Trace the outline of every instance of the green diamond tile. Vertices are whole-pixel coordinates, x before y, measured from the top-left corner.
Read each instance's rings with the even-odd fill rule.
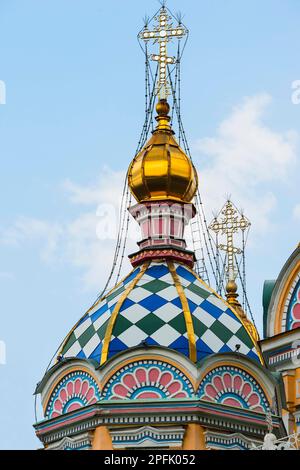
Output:
[[[125,290],[123,285],[121,286],[117,289],[117,290],[113,292],[109,295],[106,298],[107,302],[110,302],[112,300],[118,295]]]
[[[132,323],[123,316],[120,313],[117,317],[113,330],[112,334],[115,336],[118,336],[128,329],[132,326]]]
[[[170,286],[171,285],[163,281],[157,279],[149,282],[143,285],[143,288],[151,292],[152,293],[156,293]]]
[[[198,295],[204,299],[207,299],[211,294],[211,293],[192,283],[190,285],[185,288],[188,289],[197,295]]]
[[[95,333],[95,329],[93,325],[94,324],[90,325],[78,339],[78,341],[80,345],[82,348],[87,344],[90,339],[94,334]]]
[[[100,339],[103,340],[105,336],[106,331],[109,320],[108,318],[108,320],[104,322],[104,323],[97,331],[97,333]]]
[[[163,321],[153,313],[149,313],[147,316],[137,322],[136,325],[138,327],[144,332],[148,335],[151,335],[165,324],[165,322]]]
[[[251,349],[253,348],[253,343],[249,335],[243,326],[235,333],[235,336],[239,338],[245,345]]]
[[[195,334],[200,338],[206,331],[208,329],[206,325],[205,325],[195,317],[193,317],[193,321],[194,329]]]
[[[178,315],[169,322],[167,323],[171,326],[177,331],[182,334],[185,334],[187,330],[186,325],[185,319],[183,314],[182,313]]]
[[[217,320],[211,325],[210,329],[213,333],[225,343],[232,337],[233,333],[226,327],[220,322]]]
[[[73,331],[69,338],[66,344],[63,349],[62,354],[66,353],[72,346],[77,340],[76,336],[75,335]]]

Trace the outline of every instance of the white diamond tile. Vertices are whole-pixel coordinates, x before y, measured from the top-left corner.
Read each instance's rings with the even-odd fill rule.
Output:
[[[77,354],[81,351],[81,347],[78,341],[76,341],[66,352],[65,354],[64,352],[64,357],[73,357],[77,356]]]
[[[250,350],[239,338],[234,335],[225,343],[234,351],[236,350],[236,345],[239,344],[240,346],[239,353],[245,354],[246,355],[248,354]]]
[[[108,310],[99,317],[94,323],[94,327],[96,331],[108,320],[111,315],[111,311],[109,310]]]
[[[191,300],[194,304],[198,305],[202,305],[200,304],[206,299],[204,299],[197,294],[193,292],[188,289],[184,289],[184,292],[187,298],[187,299]]]
[[[241,327],[241,323],[237,320],[233,319],[232,317],[225,313],[223,313],[218,319],[219,321],[231,331],[235,334],[240,328]]]
[[[158,294],[158,295],[169,302],[175,299],[176,298],[178,298],[178,295],[176,287],[173,285],[174,286],[170,286],[156,293]]]
[[[168,303],[155,310],[155,315],[159,317],[161,319],[166,322],[169,322],[179,314],[182,312],[182,309],[176,306],[171,303]]]
[[[167,283],[171,285],[175,284],[174,283],[173,278],[170,272],[167,273],[163,276],[160,278],[159,279],[159,280]]]
[[[199,339],[199,338],[197,334],[195,332],[194,334],[196,343],[198,341]],[[188,339],[188,333],[187,332],[182,335],[187,339]]]
[[[203,334],[201,339],[207,344],[212,351],[217,352],[223,347],[224,343],[224,342],[219,339],[211,330],[208,330]]]
[[[143,274],[143,275],[139,280],[136,285],[137,286],[143,286],[145,284],[150,282],[154,280],[156,278],[153,278],[153,277],[146,274]]]
[[[164,346],[168,346],[181,336],[181,334],[169,325],[165,323],[165,325],[161,327],[161,328],[151,335],[151,336],[159,345]]]
[[[130,293],[128,297],[128,298],[134,302],[138,303],[139,302],[150,296],[152,293],[142,287],[136,286]]]
[[[131,322],[132,323],[136,323],[150,313],[149,312],[146,308],[145,308],[138,304],[134,304],[129,307],[125,310],[119,313],[119,315],[121,315]]]
[[[106,300],[103,301],[98,303],[89,311],[88,315],[91,316],[97,311],[103,307],[103,305],[107,304],[106,303]]]
[[[122,294],[123,296],[124,290],[122,291],[116,296],[114,298],[107,302],[108,308],[112,308],[118,301],[120,298]]]
[[[95,333],[88,342],[83,348],[83,351],[88,358],[98,345],[99,343],[99,338],[97,334]]]
[[[139,328],[135,325],[133,325],[125,331],[120,335],[117,337],[128,347],[132,347],[137,345],[147,337],[146,333],[145,333]]]
[[[210,328],[212,325],[216,320],[216,319],[207,312],[200,307],[198,307],[194,310],[193,314],[197,319],[203,323],[206,327]]]
[[[211,294],[207,299],[208,303],[209,302],[220,309],[220,310],[225,311],[226,311],[228,307],[222,299],[220,299],[213,294]]]
[[[85,321],[76,327],[74,331],[75,337],[78,339],[88,328],[92,323],[91,319],[88,317]]]

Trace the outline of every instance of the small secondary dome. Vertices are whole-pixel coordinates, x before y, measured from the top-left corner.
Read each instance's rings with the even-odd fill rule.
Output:
[[[174,133],[170,125],[170,118],[168,114],[170,109],[169,105],[166,100],[160,100],[156,107],[157,115],[156,119],[158,124],[152,136],[141,151],[136,156],[130,165],[128,172],[128,181],[130,189],[135,198],[139,202],[153,200],[162,200],[169,199],[184,202],[191,202],[196,192],[198,185],[198,180],[197,173],[191,161],[176,141],[174,137]]]

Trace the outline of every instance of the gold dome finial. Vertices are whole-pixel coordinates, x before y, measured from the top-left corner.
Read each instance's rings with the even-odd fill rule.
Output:
[[[160,200],[172,200],[190,203],[196,192],[198,185],[198,180],[197,173],[190,159],[181,148],[173,136],[174,134],[170,124],[171,119],[169,115],[170,107],[166,99],[160,99],[156,106],[157,115],[156,118],[157,124],[152,136],[141,151],[135,157],[129,167],[128,174],[128,182],[130,190],[138,202]]]
[[[228,281],[226,287],[226,295],[228,303],[234,307],[237,307],[242,310],[240,302],[238,300],[239,294],[237,293],[238,287],[235,281],[235,280],[232,279]],[[245,314],[243,311],[243,315],[245,316]]]
[[[158,115],[156,119],[158,120],[162,117],[168,117],[170,121],[170,117],[168,116],[170,109],[169,103],[168,103],[166,99],[162,99],[160,100],[159,100],[156,106],[156,110]]]
[[[160,99],[157,104],[156,107],[157,116],[155,118],[158,124],[154,132],[157,131],[166,131],[171,133],[174,134],[174,133],[171,127],[170,122],[171,119],[169,115],[170,107],[168,101],[165,99]]]

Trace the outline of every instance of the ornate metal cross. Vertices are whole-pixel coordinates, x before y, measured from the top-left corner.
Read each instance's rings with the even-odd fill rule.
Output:
[[[218,219],[219,216],[215,217],[211,224],[210,223],[209,229],[213,231],[218,235],[219,234],[226,235],[227,239],[227,245],[221,244],[218,245],[218,248],[226,252],[228,257],[227,262],[227,276],[228,280],[235,280],[237,274],[235,268],[234,255],[243,253],[241,249],[234,246],[233,235],[240,230],[243,232],[251,225],[249,220],[242,214],[239,213],[229,199],[219,214],[225,216]]]
[[[167,56],[167,43],[175,38],[180,39],[186,35],[188,31],[180,22],[177,27],[173,27],[173,24],[170,22],[171,18],[168,14],[167,10],[163,4],[162,8],[159,10],[159,14],[155,18],[158,24],[153,30],[149,30],[147,24],[139,34],[139,38],[147,42],[152,40],[154,44],[159,43],[159,53],[150,55],[151,60],[159,62],[159,72],[157,86],[157,93],[160,99],[166,99],[168,95],[170,95],[169,83],[167,77],[167,65],[176,63],[176,58]]]

